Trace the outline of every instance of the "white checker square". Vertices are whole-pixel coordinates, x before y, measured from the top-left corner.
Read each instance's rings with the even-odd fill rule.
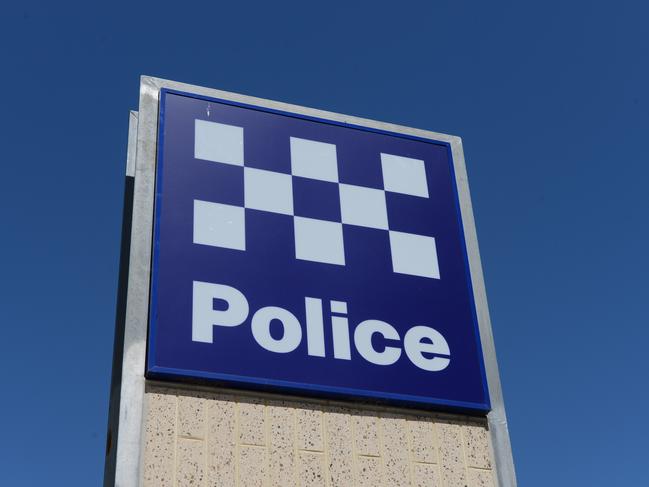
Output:
[[[389,233],[392,259],[393,271],[398,273],[431,278],[440,279],[439,265],[437,257],[435,239],[431,237],[401,232],[391,231]]]
[[[340,223],[301,217],[294,217],[295,245],[296,259],[332,264],[345,265],[343,235],[342,224]]]
[[[388,230],[388,225],[387,210],[386,205],[385,192],[381,190],[346,184],[339,184],[342,222],[342,223],[372,228]]]
[[[236,126],[196,119],[195,126],[194,158],[233,165],[244,166],[243,128]]]
[[[292,179],[291,175],[246,167],[244,169],[244,191],[245,207],[247,208],[289,215],[293,215],[293,202]]]
[[[387,191],[428,198],[429,196],[424,161],[411,158],[381,153],[381,160],[384,185],[384,189]]]
[[[194,200],[193,231],[193,243],[239,250],[245,250],[245,211],[242,207],[210,202],[199,200]]]
[[[291,163],[291,170],[293,175],[308,178],[332,182],[338,182],[338,176],[336,146],[333,144],[292,137],[290,139]]]

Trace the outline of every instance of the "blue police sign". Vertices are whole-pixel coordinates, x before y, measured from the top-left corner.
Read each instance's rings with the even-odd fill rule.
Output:
[[[490,408],[451,152],[447,143],[162,89],[160,98],[153,257],[147,368],[147,377],[217,381],[229,385],[480,411]]]

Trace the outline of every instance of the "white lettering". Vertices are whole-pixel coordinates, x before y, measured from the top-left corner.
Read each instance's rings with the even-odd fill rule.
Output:
[[[239,290],[227,285],[193,281],[192,341],[213,344],[213,330],[214,326],[233,327],[241,325],[248,317],[250,311],[247,299]],[[256,310],[251,320],[251,330],[254,338],[261,347],[275,353],[289,353],[297,349],[302,340],[302,325],[294,314],[282,307],[268,306]],[[429,372],[440,372],[450,365],[451,354],[448,343],[441,333],[432,328],[424,326],[414,326],[405,333],[403,340],[403,352],[416,367]],[[395,364],[402,356],[402,348],[398,346],[389,346],[383,342],[401,340],[399,333],[391,324],[380,320],[371,319],[360,322],[355,328],[353,340],[358,353],[370,363],[385,366]],[[323,308],[321,298],[305,297],[307,352],[309,356],[326,357]],[[351,360],[351,351],[349,321],[347,317],[347,303],[342,301],[331,301],[331,334],[333,345],[333,358],[340,360]],[[276,320],[282,325],[282,338],[274,338],[271,334],[271,324]],[[214,309],[214,300],[222,301],[228,306],[224,309]],[[379,345],[375,348],[372,341],[376,334],[380,335]]]
[[[394,363],[399,359],[401,352],[400,348],[386,346],[382,352],[376,351],[372,345],[372,336],[376,333],[382,335],[384,339],[396,340],[400,339],[398,332],[393,326],[385,322],[377,320],[365,320],[356,327],[354,334],[354,342],[359,353],[369,362],[379,365],[390,365]]]
[[[447,342],[441,334],[433,328],[422,326],[415,326],[406,332],[404,339],[404,349],[406,354],[413,364],[422,369],[428,371],[436,372],[444,369],[450,364],[450,350]],[[444,355],[444,357],[437,356],[429,358],[424,357],[423,352],[440,355]],[[428,339],[430,343],[423,342],[422,339]]]
[[[249,314],[249,307],[246,297],[238,290],[229,286],[197,281],[193,281],[192,333],[192,340],[198,342],[213,343],[213,326],[221,326],[228,327],[237,326],[243,323]],[[213,302],[215,298],[225,301],[228,306],[226,310],[214,310]]]
[[[300,343],[302,338],[302,330],[298,319],[290,312],[282,308],[269,306],[260,309],[253,315],[251,327],[253,335],[258,344],[267,350],[277,353],[287,353],[296,349]],[[270,325],[273,320],[277,320],[281,322],[283,327],[283,334],[282,338],[278,339],[273,338],[270,333]]]
[[[348,320],[346,317],[332,316],[332,325],[333,341],[334,357],[337,359],[351,360],[351,355]]]
[[[322,300],[315,298],[306,297],[305,300],[307,339],[307,345],[308,355],[323,357],[325,356],[324,329],[323,319]]]

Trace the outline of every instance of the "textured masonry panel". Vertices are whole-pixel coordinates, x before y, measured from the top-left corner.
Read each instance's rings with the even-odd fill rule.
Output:
[[[274,487],[281,487],[285,485],[286,480],[293,477],[295,470],[295,431],[294,410],[289,403],[282,401],[269,401],[267,407],[267,412],[266,416],[269,427],[269,468],[268,472],[269,480],[269,486]]]
[[[494,487],[493,477],[490,471],[488,470],[469,469],[468,474],[469,482],[468,487]]]
[[[378,418],[376,415],[369,413],[362,413],[354,415],[354,425],[355,435],[356,453],[360,455],[373,456],[379,456],[380,445],[378,435]]]
[[[153,486],[166,487],[173,487],[175,479],[175,470],[176,466],[175,455],[177,428],[176,420],[177,410],[177,397],[171,392],[160,390],[155,393],[150,393],[146,395],[148,409],[147,410],[144,452],[144,484]]]
[[[207,406],[207,431],[206,448],[207,484],[212,487],[223,487],[236,485],[236,462],[235,457],[237,444],[236,433],[236,405],[235,398],[227,396],[213,396],[206,400]]]
[[[374,487],[378,485],[382,485],[382,479],[383,477],[381,465],[382,463],[380,457],[375,457],[361,456],[359,455],[356,460],[357,464],[357,481],[356,485],[360,487]]]
[[[408,424],[406,418],[403,416],[386,413],[380,419],[380,423],[382,427],[382,446],[385,481],[385,485],[410,485],[410,461],[408,435]]]
[[[326,486],[326,480],[324,472],[325,468],[324,459],[325,461],[324,455],[321,453],[303,451],[299,453],[299,460],[297,485],[302,486]],[[285,481],[290,482],[288,478]]]
[[[436,443],[434,433],[434,423],[423,418],[414,418],[408,421],[407,420],[410,437],[411,457],[413,461],[421,463],[437,463],[437,452],[435,447]]]
[[[239,465],[238,485],[254,487],[260,487],[264,485],[266,465],[267,463],[267,449],[254,446],[246,446],[239,446]]]
[[[194,486],[200,486],[203,482],[205,465],[204,456],[204,442],[180,437],[177,441],[176,469],[177,487]]]
[[[205,413],[206,399],[192,395],[190,396],[182,396],[178,397],[178,435],[184,437],[201,439],[205,438]]]
[[[148,487],[182,487],[306,486],[345,487],[355,486],[388,487],[413,486],[449,487],[495,487],[490,437],[484,420],[382,407],[348,406],[323,400],[309,401],[260,393],[224,393],[165,387],[149,384],[146,391],[143,467],[143,486]]]
[[[266,446],[265,429],[264,405],[260,400],[245,398],[238,403],[239,415],[239,440],[242,444],[262,446]]]
[[[297,448],[301,450],[324,451],[324,443],[322,427],[322,411],[318,409],[314,409],[312,405],[302,405],[296,412],[297,434]]]
[[[353,457],[354,453],[352,435],[352,420],[348,410],[341,408],[330,408],[325,416],[326,431],[329,463],[328,464],[328,485],[336,486],[353,485],[354,480],[354,468]]]
[[[437,465],[429,464],[417,463],[413,465],[413,486],[420,487],[438,487],[442,485],[439,478],[438,469]]]
[[[463,430],[468,427],[457,422],[443,421],[438,426],[440,438],[440,449],[442,481],[445,487],[465,487],[467,484],[467,476],[465,458],[465,452],[463,446]]]
[[[464,429],[465,435],[466,461],[469,467],[475,467],[485,469],[491,469],[491,460],[489,440],[485,429],[478,426],[470,425]]]

